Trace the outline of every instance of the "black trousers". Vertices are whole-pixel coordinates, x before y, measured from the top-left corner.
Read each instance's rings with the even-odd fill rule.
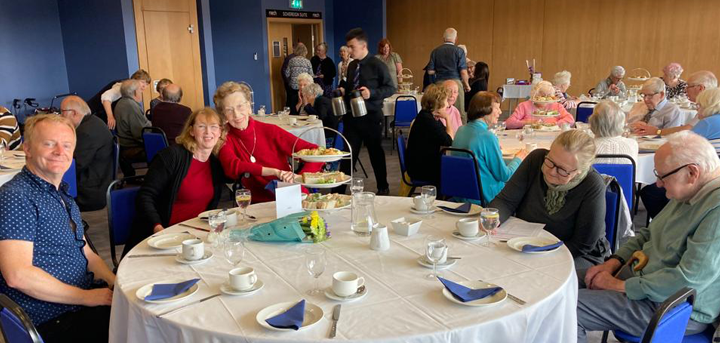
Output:
[[[84,307],[75,312],[68,312],[46,322],[42,324],[37,328],[44,342],[48,343],[57,342],[108,342],[109,332],[110,306],[99,306],[97,307]]]
[[[142,162],[146,162],[146,157],[145,152],[143,147],[134,147],[128,148],[120,147],[120,167],[123,173],[123,177],[135,176],[136,172],[132,165],[134,163]]]
[[[648,218],[653,218],[657,216],[663,209],[667,204],[669,200],[666,196],[666,189],[657,187],[656,184],[651,184],[646,186],[641,189],[639,193],[643,203],[644,204],[648,214]]]
[[[360,150],[363,144],[367,147],[373,169],[375,174],[378,190],[388,189],[386,165],[384,151],[382,147],[382,133],[383,129],[382,118],[382,114],[373,113],[369,113],[365,116],[360,118],[349,118],[349,120],[344,120],[344,131],[343,133],[351,146],[353,151],[352,160],[352,166],[354,167],[359,157]],[[348,175],[350,174],[350,164],[347,160],[343,160],[341,166],[341,170]]]

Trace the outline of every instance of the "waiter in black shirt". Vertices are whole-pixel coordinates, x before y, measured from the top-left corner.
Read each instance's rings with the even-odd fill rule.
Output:
[[[378,189],[377,195],[389,195],[389,188],[384,151],[381,144],[382,139],[383,119],[382,107],[384,99],[393,95],[397,91],[394,87],[386,65],[374,56],[370,55],[367,46],[367,36],[361,28],[356,28],[349,31],[345,38],[353,60],[348,67],[346,80],[341,82],[339,89],[344,92],[345,100],[349,106],[352,90],[359,90],[365,102],[368,114],[361,117],[355,117],[349,112],[344,115],[344,134],[353,149],[352,166],[356,163],[363,143],[367,148],[375,175]],[[342,169],[346,174],[350,174],[350,164],[345,159],[342,164]]]

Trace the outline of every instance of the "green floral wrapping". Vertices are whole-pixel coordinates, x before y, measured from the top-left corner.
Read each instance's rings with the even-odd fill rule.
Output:
[[[275,242],[311,242],[316,243],[321,242],[329,238],[329,232],[323,219],[318,215],[316,211],[308,212],[297,213],[286,216],[267,223],[257,225],[250,230],[249,239],[254,241]]]

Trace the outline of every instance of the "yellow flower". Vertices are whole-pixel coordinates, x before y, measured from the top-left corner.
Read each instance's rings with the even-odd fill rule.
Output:
[[[310,216],[311,216],[311,225],[310,223],[311,228],[317,228],[318,226],[318,224],[319,216],[317,211],[313,211]]]

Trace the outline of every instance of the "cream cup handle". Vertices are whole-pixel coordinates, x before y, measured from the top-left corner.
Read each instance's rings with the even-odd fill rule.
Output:
[[[251,285],[255,285],[255,284],[257,281],[257,276],[256,274],[252,274],[250,277],[251,283],[250,281]]]
[[[365,280],[364,277],[359,277],[358,280],[357,286],[358,288],[364,285],[365,284]]]

